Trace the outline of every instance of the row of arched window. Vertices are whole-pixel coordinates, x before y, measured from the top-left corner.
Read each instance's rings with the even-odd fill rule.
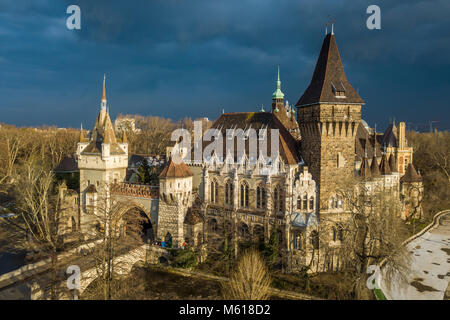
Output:
[[[245,182],[241,182],[239,190],[239,203],[240,207],[245,208],[249,208],[249,202],[250,190],[249,185]],[[259,209],[263,209],[267,208],[267,194],[266,189],[262,186],[258,186],[256,189],[256,207]],[[280,186],[277,186],[274,191],[274,207],[275,211],[280,212],[284,210],[283,192]],[[229,180],[225,185],[225,204],[229,205],[233,205],[233,193],[234,191],[233,182]],[[217,180],[210,181],[210,203],[218,203],[218,192],[219,188]]]
[[[314,210],[314,198],[313,196],[309,197],[309,206],[308,203],[308,198],[307,194],[304,194],[302,198],[302,196],[298,196],[297,201],[297,209],[300,210]]]
[[[332,209],[338,209],[343,208],[343,203],[342,198],[336,195],[337,196],[332,196],[329,201],[329,208]]]

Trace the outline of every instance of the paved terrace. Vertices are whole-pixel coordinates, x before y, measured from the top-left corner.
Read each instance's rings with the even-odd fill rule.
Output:
[[[437,218],[435,218],[434,224],[425,232],[412,239],[406,246],[410,256],[410,269],[405,278],[395,275],[391,285],[382,281],[381,288],[387,298],[397,300],[443,300],[450,281],[450,210],[446,210]],[[383,269],[382,274],[384,273],[385,269]]]

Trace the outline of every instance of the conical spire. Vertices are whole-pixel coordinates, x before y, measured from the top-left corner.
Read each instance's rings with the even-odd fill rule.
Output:
[[[102,93],[101,104],[101,108],[106,110],[107,99],[106,98],[106,74],[104,74],[103,85]]]
[[[124,129],[123,133],[122,142],[124,143],[128,143],[126,131]]]
[[[281,90],[280,72],[280,68],[278,65],[278,73],[277,78],[276,89],[272,96],[272,99],[284,99],[284,95],[282,91]]]
[[[383,153],[380,165],[380,169],[381,175],[390,175],[391,173],[390,167],[388,161],[386,154],[387,153]]]
[[[83,126],[81,122],[80,133],[80,142],[84,142],[85,138],[84,135]]]
[[[391,172],[398,172],[398,167],[395,157],[393,153],[392,152],[389,158],[389,164]]]
[[[399,180],[402,182],[422,182],[422,178],[416,171],[412,163],[409,163],[404,176]]]
[[[376,139],[375,141],[374,152],[371,165],[371,171],[372,177],[379,177],[380,175],[379,167],[378,164],[376,154]]]
[[[371,174],[370,173],[370,168],[368,163],[367,152],[367,138],[366,140],[365,149],[365,153],[363,158],[362,159],[362,160],[359,173],[360,173],[360,176],[366,179],[370,178]]]
[[[300,107],[320,103],[347,104],[351,103],[358,104],[363,104],[365,103],[348,81],[344,69],[336,42],[335,37],[333,33],[328,33],[325,37],[322,46],[310,84],[299,100],[296,105]],[[343,92],[345,95],[337,95],[336,92]]]

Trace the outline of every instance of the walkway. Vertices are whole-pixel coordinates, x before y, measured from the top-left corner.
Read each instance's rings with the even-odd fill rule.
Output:
[[[450,211],[446,211],[435,221],[434,225],[425,232],[406,244],[406,248],[410,256],[410,269],[405,279],[396,274],[391,286],[386,283],[381,282],[381,288],[388,298],[398,300],[443,300],[450,280]],[[384,274],[385,270],[381,272]]]

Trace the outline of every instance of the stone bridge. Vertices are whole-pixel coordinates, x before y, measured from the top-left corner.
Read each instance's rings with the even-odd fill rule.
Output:
[[[0,276],[0,300],[40,300],[50,299],[53,280],[53,272],[50,271],[51,265],[50,260],[46,259],[33,264],[23,266],[23,267]],[[79,255],[81,251],[90,248],[85,245],[64,254],[60,255],[59,261],[64,261],[56,273],[56,290],[58,299],[62,300],[73,299],[75,293],[67,288],[67,279],[70,275],[66,274],[67,267],[71,265],[78,265],[81,271],[80,284],[80,288],[77,296],[81,296],[86,289],[98,276],[97,269],[88,256],[72,260],[70,256]],[[158,247],[145,244],[129,251],[117,257],[114,262],[115,270],[118,274],[128,274],[136,263],[140,261],[144,263],[157,264],[169,260],[169,253],[165,249]]]

